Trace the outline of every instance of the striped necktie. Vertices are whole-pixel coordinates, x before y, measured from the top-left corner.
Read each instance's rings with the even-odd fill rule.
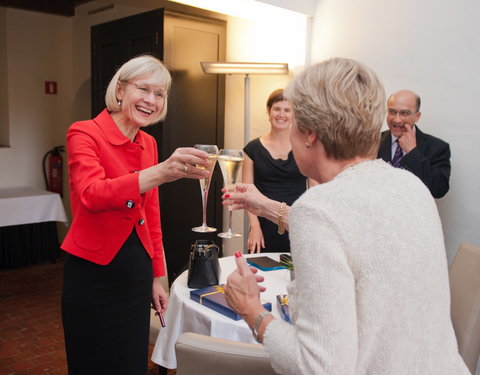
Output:
[[[400,167],[400,162],[403,156],[403,151],[398,142],[398,138],[395,142],[396,142],[396,146],[397,146],[392,160],[391,163],[392,166],[397,168]]]

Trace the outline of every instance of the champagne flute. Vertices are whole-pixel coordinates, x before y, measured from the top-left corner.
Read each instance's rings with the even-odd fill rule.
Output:
[[[239,177],[239,173],[241,169],[244,159],[242,150],[233,150],[221,149],[218,156],[218,161],[221,169],[224,181],[224,185],[226,189],[226,192],[231,192],[235,190],[235,186]],[[232,209],[230,204],[229,209],[228,232],[223,232],[218,234],[219,237],[226,238],[240,237],[242,235],[232,231]]]
[[[211,179],[215,165],[217,160],[218,152],[218,147],[215,145],[208,145],[198,144],[194,146],[195,148],[206,152],[209,154],[208,159],[208,166],[206,167],[197,164],[195,167],[208,170],[210,173],[208,177],[199,180],[200,184],[201,192],[202,196],[203,216],[203,220],[202,225],[192,228],[192,231],[204,233],[215,232],[217,229],[213,227],[209,227],[206,222],[207,202],[208,195]]]

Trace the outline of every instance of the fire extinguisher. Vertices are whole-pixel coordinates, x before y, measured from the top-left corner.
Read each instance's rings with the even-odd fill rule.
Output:
[[[63,196],[63,161],[62,157],[60,153],[65,151],[65,146],[56,146],[45,154],[42,162],[44,178],[46,187],[47,190],[53,192],[60,194],[60,196]],[[48,173],[47,175],[46,165],[47,157],[48,159]]]

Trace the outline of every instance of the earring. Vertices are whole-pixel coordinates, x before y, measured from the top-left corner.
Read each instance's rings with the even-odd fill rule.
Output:
[[[311,148],[311,143],[310,145],[307,141],[305,144],[306,148]]]
[[[122,105],[122,101],[121,100],[117,100],[117,105],[121,108]]]

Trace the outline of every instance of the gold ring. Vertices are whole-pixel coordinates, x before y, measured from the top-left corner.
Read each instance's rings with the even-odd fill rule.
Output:
[[[184,166],[184,172],[188,174],[188,166],[186,163]]]

